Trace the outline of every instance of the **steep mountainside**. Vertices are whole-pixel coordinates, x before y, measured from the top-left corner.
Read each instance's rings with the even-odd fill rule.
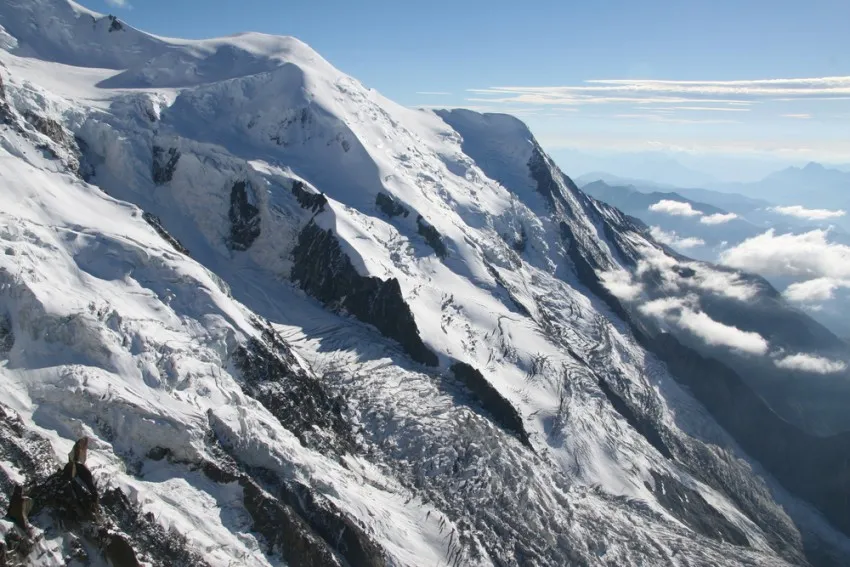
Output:
[[[846,369],[847,345],[785,303],[762,279],[684,258],[654,241],[644,225],[579,191],[516,118],[463,111],[427,112],[402,108],[340,72],[299,40],[251,34],[199,42],[157,38],[63,0],[9,0],[0,7],[0,188],[0,384],[0,500],[21,483],[34,502],[29,535],[10,520],[1,523],[8,560],[32,564],[275,565],[844,565],[850,560],[850,490],[846,371],[823,378],[785,360],[825,359]],[[75,439],[89,436],[89,466],[101,498],[96,504],[57,471]]]

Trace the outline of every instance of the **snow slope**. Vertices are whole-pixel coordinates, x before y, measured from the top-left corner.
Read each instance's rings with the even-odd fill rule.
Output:
[[[48,441],[39,458],[59,459],[80,434],[92,437],[92,469],[101,487],[124,493],[146,528],[140,530],[107,501],[102,525],[126,535],[141,560],[154,564],[545,565],[723,565],[842,564],[850,554],[845,513],[825,505],[842,487],[810,488],[822,471],[772,468],[779,454],[769,447],[753,458],[752,425],[716,411],[711,383],[687,383],[696,373],[674,371],[703,353],[721,357],[723,374],[770,428],[782,422],[752,390],[778,375],[789,385],[766,402],[800,426],[791,432],[826,457],[839,442],[807,443],[806,429],[832,432],[843,428],[826,404],[846,392],[832,383],[786,408],[800,373],[781,373],[774,362],[791,352],[848,360],[829,333],[786,307],[765,282],[681,257],[655,243],[643,226],[582,194],[552,163],[523,124],[511,117],[458,111],[434,113],[403,108],[340,72],[299,40],[251,34],[196,42],[159,38],[62,0],[10,1],[0,9],[6,49],[0,52],[5,90],[0,108],[0,177],[4,191],[0,299],[3,406],[20,415],[28,438]],[[104,552],[83,527],[63,531],[47,508],[34,522],[47,565],[79,538],[93,558]],[[37,486],[46,473],[27,467],[11,425],[10,442],[0,445],[5,488],[15,479]],[[138,533],[170,533],[180,554],[154,546]]]

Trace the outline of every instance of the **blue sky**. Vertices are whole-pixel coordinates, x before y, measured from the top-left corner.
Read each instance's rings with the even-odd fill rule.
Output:
[[[465,106],[514,113],[526,120],[548,149],[573,148],[631,151],[660,149],[732,154],[757,154],[786,159],[850,161],[850,1],[846,0],[590,0],[576,1],[432,0],[426,3],[379,0],[323,0],[319,2],[268,0],[113,0],[85,1],[87,7],[116,14],[136,27],[163,35],[198,38],[249,30],[299,36],[342,70],[405,105]],[[827,77],[845,77],[838,81],[754,82],[766,79],[818,79]],[[590,83],[595,80],[619,80],[615,83]]]

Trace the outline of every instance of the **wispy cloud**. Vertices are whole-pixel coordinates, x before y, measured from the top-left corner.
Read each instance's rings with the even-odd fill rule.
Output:
[[[780,368],[820,374],[829,374],[842,372],[847,369],[847,364],[841,361],[834,361],[827,358],[815,355],[800,353],[786,356],[775,361],[775,365]]]
[[[795,100],[813,97],[850,97],[850,76],[831,77],[722,81],[640,80],[622,79],[589,80],[579,85],[522,87],[514,86],[499,86],[482,89],[469,89],[472,93],[499,98],[484,99],[506,103],[557,105],[562,104],[571,105],[626,103],[682,105],[708,110],[705,104],[717,104],[733,106],[746,106],[766,99],[773,100],[780,98]]]
[[[130,3],[126,0],[106,0],[106,3],[112,6],[122,8],[128,8],[130,7]]]
[[[807,113],[790,113],[788,114],[783,114],[780,116],[786,118],[799,119],[809,119],[811,118],[811,114]]]
[[[414,94],[420,95],[433,96],[448,96],[453,94],[450,92],[438,91],[418,91]]]
[[[700,211],[693,209],[690,203],[664,199],[648,207],[650,211],[657,212],[674,216],[683,216],[687,217],[698,216],[702,214]]]
[[[784,215],[810,220],[824,220],[842,217],[847,213],[842,210],[814,209],[808,209],[798,205],[792,206],[782,206],[770,207],[768,210]]]
[[[694,237],[681,237],[674,231],[667,232],[656,226],[650,228],[650,234],[656,241],[678,249],[687,249],[705,245],[704,240]]]
[[[738,215],[734,213],[715,213],[717,214],[707,215],[700,218],[700,223],[708,225],[714,225],[723,224],[735,219],[738,218]]]

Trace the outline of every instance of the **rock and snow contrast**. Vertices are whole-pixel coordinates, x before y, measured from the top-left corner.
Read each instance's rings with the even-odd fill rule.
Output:
[[[247,34],[198,42],[159,38],[65,0],[4,0],[0,13],[0,505],[7,507],[17,484],[33,501],[27,531],[9,517],[0,523],[3,561],[11,565],[288,565],[292,566],[843,565],[850,563],[850,420],[846,346],[756,277],[684,258],[655,241],[646,225],[584,195],[553,163],[523,124],[510,116],[407,109],[340,72],[298,39]],[[87,460],[99,497],[89,502],[61,473],[73,443],[88,436]]]

